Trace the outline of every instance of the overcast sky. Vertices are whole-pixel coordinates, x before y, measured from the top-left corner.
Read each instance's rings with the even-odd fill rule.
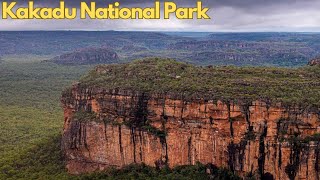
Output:
[[[205,31],[209,32],[228,31],[313,31],[320,32],[320,0],[202,0],[203,4],[211,8],[209,14],[212,20],[178,20],[173,18],[169,20],[78,20],[4,20],[0,19],[0,30],[125,30],[148,31]],[[149,6],[155,1],[151,0],[118,0],[122,6]],[[36,0],[35,3],[40,6],[47,6],[56,7],[60,0]],[[175,2],[181,6],[191,6],[196,4],[196,0],[176,0]],[[86,0],[65,0],[69,6],[75,7],[80,5],[80,1]],[[101,6],[105,6],[116,1],[104,0],[95,0]],[[28,2],[25,0],[20,1],[20,6],[23,6],[23,2]]]

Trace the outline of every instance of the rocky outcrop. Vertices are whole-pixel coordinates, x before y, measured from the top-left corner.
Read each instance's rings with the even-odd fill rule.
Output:
[[[105,169],[111,167],[119,168],[134,163],[141,163],[160,168],[165,166],[174,167],[180,165],[192,165],[198,162],[205,164],[209,163],[221,167],[226,167],[244,176],[249,173],[256,174],[262,178],[277,179],[320,179],[319,167],[320,149],[320,129],[319,108],[307,109],[297,106],[285,106],[262,101],[246,102],[218,101],[207,99],[186,97],[182,94],[157,94],[119,90],[110,90],[98,88],[85,88],[77,84],[63,94],[62,100],[65,118],[62,142],[62,146],[66,159],[66,167],[70,173],[75,174]]]
[[[74,52],[64,54],[53,58],[53,59],[47,61],[53,62],[58,64],[69,65],[79,65],[100,64],[106,64],[117,63],[119,62],[119,58],[116,52],[108,48],[86,48],[88,49],[84,49],[78,50]]]
[[[313,60],[309,61],[308,65],[311,66],[320,66],[320,58],[314,58],[316,59],[311,59]]]

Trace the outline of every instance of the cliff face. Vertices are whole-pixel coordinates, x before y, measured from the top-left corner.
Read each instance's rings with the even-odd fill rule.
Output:
[[[161,94],[152,94],[115,90],[107,90],[95,88],[83,88],[75,84],[71,90],[63,95],[62,100],[64,106],[65,120],[62,143],[67,163],[66,167],[70,173],[75,174],[100,170],[113,166],[120,167],[134,163],[143,163],[161,168],[166,165],[173,167],[180,165],[194,164],[199,161],[204,164],[211,163],[220,167],[226,167],[243,175],[251,172],[266,177],[278,179],[320,179],[319,169],[320,145],[319,138],[316,133],[320,133],[319,109],[305,110],[301,107],[284,107],[279,104],[273,105],[263,102],[238,103],[217,101],[183,97],[183,95]],[[94,112],[96,117],[90,120],[86,117],[82,118],[76,114],[81,111]]]

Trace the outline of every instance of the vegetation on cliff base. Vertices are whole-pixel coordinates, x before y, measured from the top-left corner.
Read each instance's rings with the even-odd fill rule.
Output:
[[[304,67],[295,69],[268,67],[244,67],[222,66],[214,67],[210,66],[206,67],[200,67],[168,59],[148,58],[150,59],[138,60],[127,64],[111,65],[100,65],[90,72],[80,80],[81,86],[86,87],[99,87],[107,89],[120,89],[156,93],[160,93],[183,94],[185,98],[199,97],[216,100],[238,100],[242,101],[263,100],[270,102],[281,102],[285,104],[291,104],[320,107],[320,68],[316,67]]]
[[[157,179],[161,180],[163,179],[167,179],[196,180],[214,179],[217,180],[240,180],[241,178],[230,171],[226,169],[220,169],[212,165],[208,165],[206,166],[202,164],[198,163],[194,166],[190,165],[180,166],[173,169],[165,168],[160,170],[143,164],[141,165],[137,165],[133,164],[128,166],[121,169],[110,169],[104,172],[99,172],[80,176],[79,179],[130,179],[153,180]]]

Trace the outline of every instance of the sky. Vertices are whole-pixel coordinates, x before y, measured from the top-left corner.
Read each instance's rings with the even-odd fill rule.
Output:
[[[6,20],[0,19],[0,30],[96,30],[101,31],[108,30],[131,31],[186,31],[190,32],[194,31],[203,32],[254,32],[252,31],[262,32],[320,32],[320,0],[202,0],[203,5],[211,8],[208,13],[212,20],[180,20],[173,18],[169,20],[89,20],[90,19],[82,20],[78,19],[74,20]],[[118,0],[122,6],[133,7],[141,6],[143,7],[153,5],[154,0]],[[35,5],[42,6],[56,7],[60,0],[35,0]],[[190,7],[195,6],[197,0],[170,0],[176,2],[178,6],[186,6]],[[65,0],[68,6],[79,7],[81,1],[87,0]],[[104,7],[111,3],[117,2],[114,0],[95,0],[99,5]],[[19,6],[25,6],[26,0],[19,0]]]

